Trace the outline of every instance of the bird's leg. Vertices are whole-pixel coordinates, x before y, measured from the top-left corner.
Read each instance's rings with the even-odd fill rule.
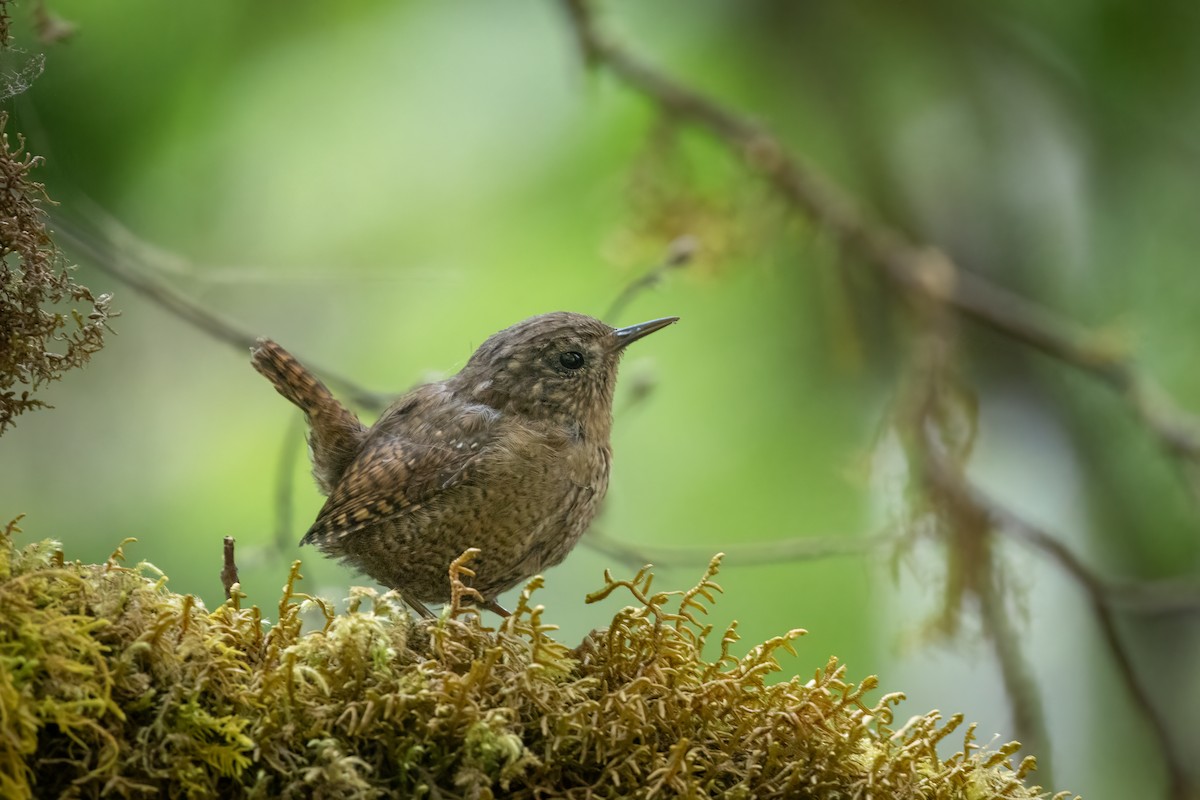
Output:
[[[491,611],[502,617],[510,617],[511,613],[498,604],[495,600],[490,600],[480,605],[481,608]]]
[[[404,603],[417,612],[419,616],[425,619],[436,619],[436,615],[431,612],[428,607],[418,600],[400,593]]]

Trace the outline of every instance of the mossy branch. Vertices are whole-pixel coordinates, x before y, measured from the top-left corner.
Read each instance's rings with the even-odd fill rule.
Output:
[[[848,683],[845,668],[832,658],[809,679],[766,680],[780,668],[775,656],[803,632],[794,630],[737,656],[735,625],[726,628],[715,661],[702,652],[711,627],[697,620],[718,593],[716,557],[696,586],[684,592],[653,592],[647,569],[628,581],[609,577],[592,599],[626,593],[633,602],[572,651],[551,638],[542,607],[532,603],[540,578],[525,588],[511,617],[492,630],[463,602],[432,621],[413,621],[397,596],[356,588],[344,613],[298,591],[299,562],[290,569],[273,625],[255,608],[241,608],[239,592],[211,613],[194,596],[174,594],[152,565],[123,566],[125,543],[101,566],[64,561],[53,541],[14,548],[15,522],[0,545],[0,794],[9,799],[52,796],[327,797],[698,797],[847,796],[947,798],[1042,798],[1026,781],[1033,759],[1011,768],[1016,743],[991,751],[980,749],[969,726],[960,751],[942,759],[937,747],[963,720],[929,711],[892,728],[899,693],[868,700],[876,680]],[[302,618],[307,609],[318,608],[324,623],[305,633]],[[455,578],[470,580],[463,558]]]

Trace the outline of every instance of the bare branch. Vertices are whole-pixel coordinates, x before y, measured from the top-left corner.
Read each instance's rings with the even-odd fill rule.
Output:
[[[614,300],[603,318],[610,322],[618,318],[627,305],[640,293],[657,285],[669,270],[687,265],[694,256],[698,246],[697,239],[689,234],[677,238],[670,243],[667,253],[661,262],[625,287]]]
[[[790,561],[822,560],[835,557],[856,556],[894,544],[897,538],[891,534],[866,535],[798,537],[777,541],[746,544],[722,549],[726,552],[725,567],[755,566]],[[593,529],[581,543],[600,553],[616,559],[634,570],[651,563],[668,568],[686,567],[691,568],[707,566],[718,547],[644,547],[627,544]]]
[[[909,241],[902,234],[862,218],[846,194],[785,148],[767,129],[671,78],[598,31],[588,0],[562,0],[581,50],[588,64],[606,66],[614,75],[670,115],[708,131],[774,187],[788,204],[829,233],[843,252],[855,256],[916,300],[936,302],[1094,377],[1116,390],[1168,455],[1180,462],[1190,490],[1200,503],[1200,420],[1179,410],[1162,389],[1142,372],[1130,355],[1102,346],[1100,337],[1081,326],[976,275],[962,271],[941,251]]]
[[[1167,768],[1170,787],[1170,797],[1182,800],[1193,797],[1187,771],[1175,745],[1164,715],[1156,706],[1150,692],[1139,677],[1129,648],[1121,638],[1109,594],[1112,587],[1088,568],[1067,547],[1050,535],[990,498],[968,483],[943,461],[935,456],[927,461],[927,477],[942,491],[954,497],[956,502],[974,508],[989,520],[992,532],[1023,542],[1046,555],[1085,591],[1091,612],[1100,630],[1102,638],[1128,694],[1137,710],[1145,720],[1157,742]]]
[[[297,533],[294,529],[294,517],[292,511],[295,482],[293,466],[300,453],[304,438],[302,418],[300,414],[292,414],[281,445],[277,464],[275,500],[275,545],[280,553],[289,553],[297,540]]]
[[[970,502],[959,487],[977,429],[972,418],[974,412],[957,389],[949,368],[955,347],[955,329],[944,305],[926,302],[919,305],[919,329],[897,413],[902,436],[907,440],[910,469],[938,524],[933,528],[944,537],[947,550],[947,593],[944,612],[947,620],[955,620],[967,596],[977,599],[982,626],[998,662],[1017,737],[1037,758],[1046,785],[1053,785],[1051,744],[1042,698],[1018,630],[1009,617],[1005,602],[1004,564],[995,553],[993,525],[985,509]],[[915,510],[922,515],[927,514],[924,503]]]
[[[1101,337],[1075,322],[977,276],[962,271],[940,250],[910,241],[900,233],[864,219],[847,196],[798,157],[789,153],[765,128],[671,78],[599,32],[588,0],[561,0],[588,66],[603,66],[631,88],[649,98],[663,113],[706,130],[766,180],[791,207],[829,234],[843,253],[863,262],[937,320],[942,309],[954,311],[1095,378],[1116,391],[1164,451],[1177,464],[1194,496],[1200,501],[1200,421],[1177,408],[1165,391],[1146,375],[1128,354],[1104,345]],[[1190,787],[1164,721],[1135,673],[1130,655],[1117,631],[1108,593],[1113,587],[1098,579],[1056,541],[1020,521],[1013,513],[976,495],[954,469],[940,465],[937,449],[920,446],[925,480],[949,499],[950,504],[991,521],[983,530],[1018,534],[1056,562],[1087,592],[1093,613],[1134,704],[1147,720],[1164,753],[1175,799],[1189,796]],[[1023,690],[1031,686],[1011,632],[993,624],[991,629],[1018,721],[1024,716],[1044,732],[1039,699]],[[1114,595],[1130,602],[1130,607],[1163,606],[1176,599],[1191,608],[1193,587],[1166,593],[1128,587]],[[994,606],[989,614],[993,623],[1002,617],[1002,609]],[[921,413],[916,420],[918,432],[927,420]]]
[[[212,338],[246,352],[253,348],[258,337],[168,285],[152,272],[153,265],[144,264],[139,268],[130,263],[130,254],[109,240],[106,236],[89,234],[62,216],[54,216],[55,237],[80,260],[88,263],[115,278],[144,296],[165,310],[200,330]],[[380,411],[392,398],[388,395],[369,391],[350,380],[324,368],[312,368],[326,381],[335,386],[355,404],[371,410]]]
[[[1052,743],[1047,726],[1044,705],[1028,656],[1021,650],[1021,634],[1007,613],[1003,588],[997,584],[997,575],[979,588],[981,619],[998,661],[1008,697],[1016,736],[1026,748],[1038,758],[1040,782],[1048,786],[1056,785],[1051,770]]]

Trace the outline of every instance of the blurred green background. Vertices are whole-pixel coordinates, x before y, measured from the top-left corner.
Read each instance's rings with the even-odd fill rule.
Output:
[[[877,672],[884,690],[909,693],[898,718],[934,707],[979,721],[983,741],[1015,735],[991,649],[972,622],[952,641],[929,636],[945,561],[937,547],[866,556],[739,566],[738,546],[801,537],[861,537],[876,533],[898,499],[895,449],[877,445],[912,336],[897,299],[782,208],[721,149],[697,133],[665,128],[653,108],[606,76],[585,71],[558,5],[547,2],[162,3],[55,0],[50,9],[79,28],[69,42],[48,47],[45,73],[9,106],[32,151],[48,158],[40,172],[65,224],[128,229],[127,248],[174,287],[229,319],[373,390],[392,392],[456,371],[488,334],[535,313],[562,309],[602,315],[623,287],[661,259],[674,236],[696,236],[698,258],[634,301],[613,324],[678,314],[683,321],[629,352],[617,403],[613,484],[598,531],[623,543],[728,552],[714,624],[738,620],[745,647],[794,627],[808,628],[786,670],[807,674],[836,653],[856,680]],[[602,3],[606,26],[663,67],[762,121],[890,224],[944,248],[959,263],[1129,346],[1185,408],[1199,409],[1200,253],[1200,7],[1183,2],[1062,4],[1030,2],[624,2]],[[80,282],[116,294],[116,334],[88,368],[45,392],[57,409],[24,416],[0,444],[0,518],[25,513],[25,538],[58,537],[70,558],[102,561],[125,536],[140,540],[126,551],[166,571],[172,588],[220,604],[221,537],[237,537],[243,588],[255,604],[273,606],[291,559],[304,559],[305,590],[340,599],[359,578],[295,544],[321,504],[301,455],[285,465],[296,476],[293,528],[283,549],[275,546],[275,488],[293,411],[236,351],[196,331],[81,259]],[[1023,514],[1046,526],[1105,574],[1125,578],[1196,577],[1200,520],[1177,474],[1115,396],[1094,382],[997,336],[967,327],[963,368],[979,396],[981,431],[971,475]],[[1043,696],[1054,747],[1055,784],[1094,799],[1161,796],[1163,773],[1155,746],[1122,691],[1078,588],[1030,552],[1013,548],[1014,614]],[[1120,617],[1140,671],[1171,720],[1180,753],[1200,753],[1200,623],[1195,612]],[[632,570],[584,546],[549,574],[540,597],[568,643],[609,619],[613,608],[583,604],[605,568]],[[690,587],[702,570],[662,563],[656,586]],[[40,49],[18,15],[19,47]],[[631,387],[652,382],[649,399],[631,404]],[[9,71],[29,55],[9,54]]]

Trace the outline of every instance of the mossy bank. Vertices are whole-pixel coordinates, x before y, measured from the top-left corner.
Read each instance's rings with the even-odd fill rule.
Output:
[[[716,560],[699,585],[685,592],[655,592],[645,571],[625,582],[608,577],[596,597],[623,592],[632,603],[573,649],[554,640],[541,608],[529,600],[539,581],[527,588],[513,616],[493,630],[459,599],[438,621],[415,622],[393,596],[356,588],[345,613],[333,613],[326,602],[297,593],[298,564],[269,623],[259,608],[241,608],[236,599],[208,612],[194,597],[172,593],[152,566],[125,567],[120,549],[104,565],[69,562],[54,541],[15,546],[10,525],[0,542],[0,791],[4,798],[91,797],[583,798],[587,797],[856,798],[1035,798],[1045,794],[1024,782],[1033,759],[1011,768],[1014,744],[989,753],[976,747],[969,726],[960,752],[942,759],[937,746],[961,724],[932,712],[892,724],[898,694],[868,700],[874,679],[851,685],[835,660],[811,675],[768,684],[777,653],[803,632],[795,630],[734,657],[736,631],[724,630],[715,660],[705,660],[703,646],[713,632],[698,619],[714,595]],[[324,625],[305,633],[300,616],[307,607],[324,612]],[[468,592],[469,564],[454,571],[459,592]]]

